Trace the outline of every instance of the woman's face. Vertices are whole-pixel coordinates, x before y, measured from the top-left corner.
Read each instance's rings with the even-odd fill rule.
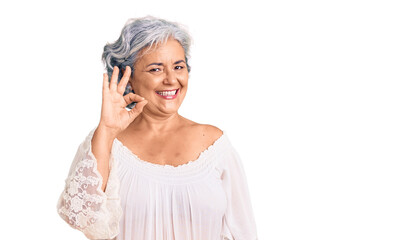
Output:
[[[177,112],[186,94],[188,83],[188,74],[184,50],[178,41],[171,38],[164,44],[159,45],[153,50],[149,51],[135,62],[133,76],[130,80],[130,83],[134,92],[148,100],[148,104],[144,107],[144,111],[146,110],[158,115],[171,114]]]

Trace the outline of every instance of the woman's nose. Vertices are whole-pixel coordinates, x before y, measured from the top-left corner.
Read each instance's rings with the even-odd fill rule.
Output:
[[[174,82],[178,82],[177,81],[176,73],[171,69],[167,69],[169,70],[165,70],[164,81],[164,83],[171,84],[176,83]]]

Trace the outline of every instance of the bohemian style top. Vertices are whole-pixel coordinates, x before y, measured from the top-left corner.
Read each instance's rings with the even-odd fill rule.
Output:
[[[59,199],[57,207],[59,215],[72,227],[81,231],[90,239],[141,240],[216,240],[220,239],[237,240],[257,240],[256,228],[245,173],[238,154],[231,144],[225,132],[214,143],[201,153],[196,160],[177,166],[155,164],[142,160],[132,152],[116,138],[113,143],[110,160],[110,172],[105,192],[101,190],[102,177],[97,170],[97,162],[91,150],[91,141],[95,128],[90,133],[79,147],[66,180],[66,186]]]

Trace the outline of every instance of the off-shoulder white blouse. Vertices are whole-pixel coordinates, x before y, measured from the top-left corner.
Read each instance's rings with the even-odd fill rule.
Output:
[[[66,180],[66,186],[59,199],[57,206],[59,215],[72,227],[80,230],[90,239],[143,240],[217,240],[221,239],[238,240],[257,240],[256,227],[245,174],[239,155],[231,144],[225,132],[195,160],[182,165],[176,166],[155,164],[142,160],[132,152],[117,139],[113,143],[110,160],[110,172],[105,193],[101,190],[102,178],[97,169],[97,162],[91,150],[91,141],[95,128],[90,133],[79,147]]]

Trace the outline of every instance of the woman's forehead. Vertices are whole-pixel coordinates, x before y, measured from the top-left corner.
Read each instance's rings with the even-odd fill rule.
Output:
[[[165,43],[161,44],[159,44],[156,46],[152,46],[152,48],[144,50],[141,53],[142,56],[139,59],[136,64],[140,64],[138,63],[144,64],[152,62],[172,62],[172,63],[180,60],[184,60],[185,56],[184,50],[180,43],[176,40],[170,39]]]

